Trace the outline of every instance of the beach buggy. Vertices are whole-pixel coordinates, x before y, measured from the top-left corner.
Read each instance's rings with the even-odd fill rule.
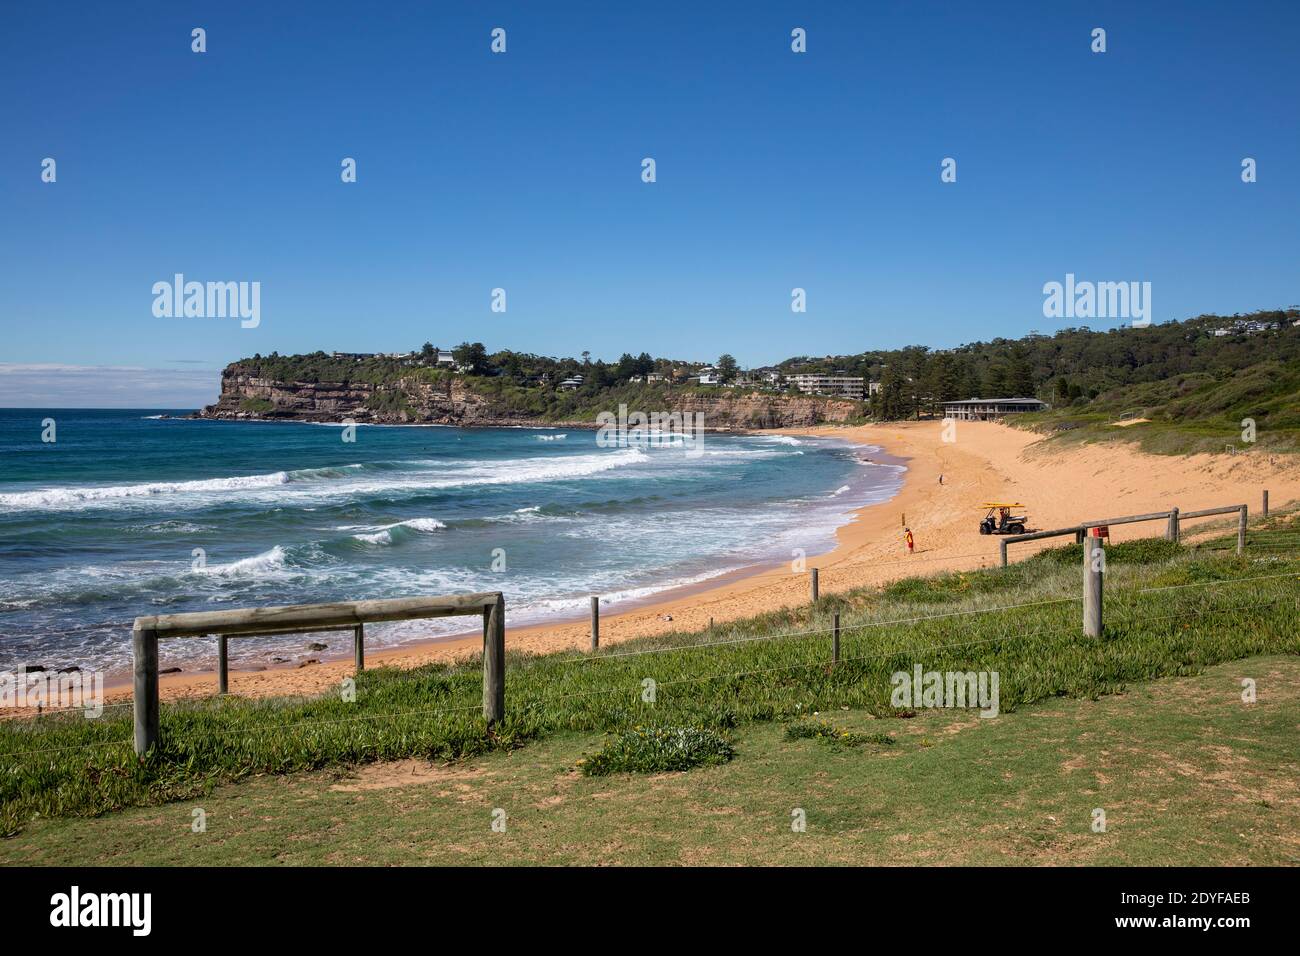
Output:
[[[1012,514],[1010,510],[1026,507],[1021,503],[992,503],[986,502],[981,507],[988,509],[986,514],[978,526],[980,535],[1001,534],[1020,534],[1025,532],[1025,523],[1027,516],[1023,515],[1017,516]]]

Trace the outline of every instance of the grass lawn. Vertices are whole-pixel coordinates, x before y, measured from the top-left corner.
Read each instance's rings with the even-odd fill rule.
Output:
[[[871,734],[887,730],[897,743],[839,747],[819,739],[788,739],[784,722],[749,723],[731,734],[737,756],[729,763],[674,774],[584,776],[576,763],[602,746],[600,735],[561,733],[516,751],[498,751],[450,764],[411,760],[289,775],[263,775],[217,787],[201,799],[133,809],[92,819],[37,820],[0,845],[0,863],[29,865],[426,864],[939,864],[1282,865],[1300,863],[1300,749],[1295,745],[1300,704],[1300,656],[1270,654],[1210,667],[1197,676],[1163,679],[1095,700],[1055,698],[989,720],[963,712],[921,711],[912,719],[874,717],[861,709],[825,714],[837,727]],[[1258,702],[1243,704],[1240,681],[1256,680]],[[206,812],[207,832],[192,833],[193,810]],[[806,832],[791,831],[792,812],[806,812]],[[1105,810],[1106,832],[1093,832],[1093,810]],[[492,830],[493,810],[505,810],[506,832]]]

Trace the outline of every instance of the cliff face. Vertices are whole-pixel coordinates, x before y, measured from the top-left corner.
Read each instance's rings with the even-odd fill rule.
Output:
[[[663,411],[702,414],[707,428],[755,429],[811,426],[824,423],[842,423],[861,413],[858,404],[851,401],[816,397],[752,394],[727,394],[727,390],[720,390],[718,395],[687,393],[675,395],[670,391],[668,397],[673,407]]]
[[[339,383],[284,382],[252,376],[235,365],[223,371],[221,393],[218,402],[201,410],[200,417],[226,419],[281,419],[307,421],[336,422],[346,418],[361,422],[390,423],[488,424],[521,423],[524,415],[469,389],[459,377],[442,386],[405,378],[389,386],[361,382]]]
[[[236,364],[224,370],[219,400],[198,413],[198,417],[231,420],[286,420],[338,422],[344,419],[385,424],[428,423],[473,426],[536,424],[593,425],[595,412],[563,421],[540,418],[501,399],[474,391],[460,375],[437,385],[407,377],[390,384],[285,382],[257,377]],[[853,401],[807,396],[737,394],[719,388],[717,395],[667,388],[656,392],[657,402],[631,411],[701,413],[708,429],[753,429],[808,426],[845,421],[859,413],[859,406]],[[612,401],[606,410],[617,413],[617,403]]]

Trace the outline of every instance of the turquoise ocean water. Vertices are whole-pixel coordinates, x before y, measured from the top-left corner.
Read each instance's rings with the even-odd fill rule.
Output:
[[[0,410],[0,671],[24,664],[96,669],[120,676],[130,665],[130,623],[136,615],[247,606],[492,590],[506,592],[509,625],[579,617],[597,592],[610,610],[747,567],[789,561],[794,548],[812,555],[833,547],[835,530],[861,505],[889,499],[900,486],[902,467],[869,461],[879,449],[831,439],[708,434],[697,457],[681,446],[599,448],[593,430],[362,426],[350,444],[336,425],[182,420],[149,410],[60,411]],[[304,638],[280,637],[232,641],[232,663],[254,667],[303,656]],[[402,644],[465,629],[464,621],[423,621],[368,627],[369,646]],[[166,641],[162,664],[192,670],[215,665],[211,640]],[[325,634],[332,653],[345,653],[351,637]],[[41,441],[44,418],[55,419],[57,441]]]

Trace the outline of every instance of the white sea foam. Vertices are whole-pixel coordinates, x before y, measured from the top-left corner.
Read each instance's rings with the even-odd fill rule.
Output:
[[[393,543],[393,530],[401,528],[405,528],[415,532],[424,533],[429,533],[444,529],[448,527],[442,522],[432,518],[414,518],[386,525],[361,530],[351,536],[357,540],[371,544],[389,545]],[[354,530],[351,528],[342,528],[339,530]]]
[[[196,573],[220,577],[229,577],[264,574],[285,568],[286,552],[279,544],[269,550],[260,554],[225,564],[209,565],[195,569]]]
[[[613,451],[571,456],[504,460],[490,463],[474,464],[459,470],[431,477],[417,476],[409,478],[410,483],[421,488],[435,489],[482,485],[534,483],[581,478],[647,462],[648,456],[641,448],[627,448]]]
[[[130,485],[59,488],[0,494],[0,506],[18,509],[59,509],[80,507],[96,503],[136,498],[148,498],[198,492],[229,491],[267,488],[285,484],[290,480],[288,473],[282,471],[269,474],[176,482],[160,482]]]
[[[410,470],[375,473],[358,464],[238,477],[128,485],[58,488],[0,494],[0,508],[19,510],[71,510],[165,500],[168,507],[198,506],[212,501],[212,496],[233,497],[242,503],[273,502],[280,505],[294,500],[445,489],[486,485],[521,484],[578,479],[646,462],[647,453],[638,447],[605,452],[557,457],[513,459],[448,466],[444,461],[396,463],[422,466]]]

